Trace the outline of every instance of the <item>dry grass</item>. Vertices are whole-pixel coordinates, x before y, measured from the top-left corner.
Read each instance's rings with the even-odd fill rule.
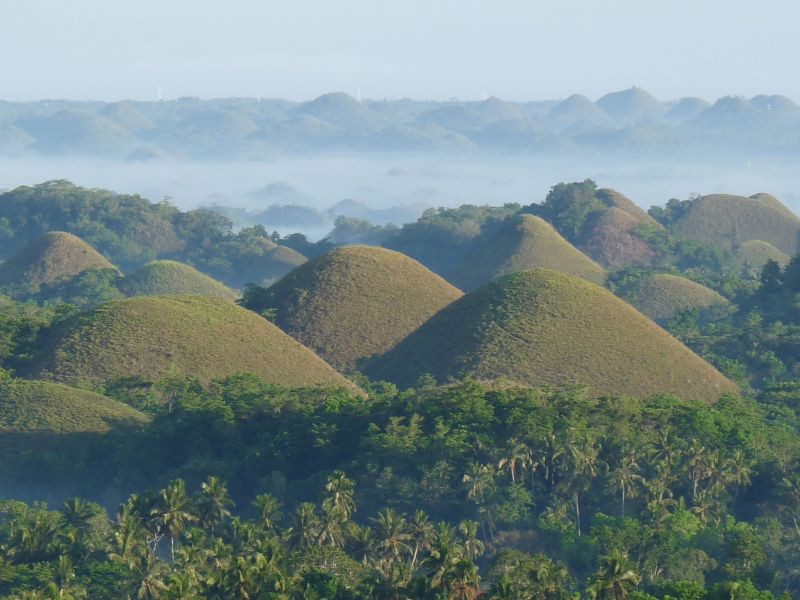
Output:
[[[722,392],[737,392],[737,387],[710,365],[632,307],[603,288],[571,275],[542,269],[507,275],[465,296],[440,312],[388,353],[374,361],[364,371],[373,378],[390,380],[402,386],[412,386],[422,374],[429,373],[441,382],[468,372],[481,380],[503,380],[529,385],[577,383],[587,385],[592,393],[642,397],[662,392],[714,402]]]
[[[729,302],[714,290],[683,277],[667,274],[657,274],[640,282],[628,300],[644,314],[657,321],[668,321],[682,310],[696,308],[705,308],[715,304],[723,304]]]
[[[657,258],[659,253],[645,241],[636,235],[634,231],[642,222],[628,212],[616,207],[611,207],[596,212],[589,216],[584,226],[580,246],[589,256],[608,268],[614,270],[636,265],[649,265]]]
[[[120,290],[127,296],[149,296],[187,294],[216,297],[232,301],[237,298],[237,294],[226,286],[186,264],[170,260],[158,260],[149,263],[131,275],[124,278],[119,285]]]

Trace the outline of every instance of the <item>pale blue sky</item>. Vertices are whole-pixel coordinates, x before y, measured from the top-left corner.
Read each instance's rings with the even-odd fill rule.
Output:
[[[800,101],[800,80],[797,76],[800,40],[796,30],[800,9],[796,0],[675,0],[656,2],[645,0],[301,0],[266,1],[244,0],[0,0],[3,29],[0,39],[0,98],[17,100],[62,97],[77,99],[155,99],[159,85],[165,98],[189,95],[205,97],[256,96],[307,99],[329,91],[342,91],[374,98],[481,98],[485,93],[515,100],[556,98],[579,92],[594,97],[638,84],[665,100],[695,94],[710,100],[730,94],[782,93]]]

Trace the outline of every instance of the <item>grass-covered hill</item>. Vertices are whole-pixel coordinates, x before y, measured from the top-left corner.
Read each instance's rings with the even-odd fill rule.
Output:
[[[628,197],[618,191],[611,188],[599,188],[596,193],[597,198],[607,206],[617,208],[629,214],[639,224],[646,224],[660,227],[657,221]]]
[[[159,297],[140,297],[107,303],[63,321],[44,337],[41,352],[27,369],[31,378],[73,383],[97,384],[122,377],[140,376],[152,382],[169,375],[193,375],[204,381],[241,372],[253,372],[271,383],[289,386],[326,385],[355,388],[324,361],[262,317],[223,299],[197,296],[163,296]]]
[[[800,219],[773,197],[765,194],[760,194],[750,197],[715,194],[700,197],[686,203],[671,224],[671,230],[679,236],[692,240],[703,242],[729,250],[749,240],[760,240],[768,242],[782,252],[791,256],[800,251]]]
[[[43,284],[51,284],[67,280],[91,269],[115,269],[114,265],[85,242],[76,236],[65,232],[50,232],[35,239],[13,255],[0,266],[0,285],[37,291]]]
[[[171,260],[159,260],[150,262],[139,270],[121,280],[119,284],[120,290],[128,296],[153,296],[186,294],[217,297],[229,300],[234,300],[238,297],[235,292],[221,283],[201,273],[189,265]]]
[[[542,218],[527,214],[518,214],[508,219],[490,236],[477,242],[472,250],[448,275],[448,279],[464,290],[472,290],[504,274],[537,268],[545,268],[570,273],[601,285],[605,280],[605,270],[562,237],[556,229]]]
[[[736,386],[705,361],[632,307],[603,288],[579,278],[550,270],[539,269],[507,275],[465,296],[441,311],[387,354],[373,361],[365,370],[370,377],[393,381],[402,386],[412,386],[423,374],[430,373],[440,382],[467,372],[481,380],[502,380],[531,385],[580,383],[589,386],[590,393],[641,396],[660,393],[715,401],[723,392],[737,392]]]
[[[147,416],[127,405],[95,393],[52,382],[20,380],[10,380],[0,383],[0,435],[12,433],[104,433],[117,427],[143,425],[149,421]]]
[[[728,301],[717,292],[703,285],[690,280],[684,277],[668,274],[657,274],[640,281],[627,299],[641,312],[652,319],[658,321],[666,321],[675,316],[679,311],[694,308],[706,308],[715,304],[724,304]]]
[[[416,261],[400,253],[377,247],[357,245],[342,247],[306,263],[266,290],[261,290],[253,305],[245,297],[245,305],[260,312],[272,309],[276,324],[339,369],[350,370],[356,367],[359,360],[388,350],[438,311],[463,295],[460,291]]]
[[[658,256],[658,251],[636,234],[636,230],[643,222],[634,214],[616,206],[612,206],[591,213],[587,218],[582,228],[579,246],[584,252],[606,268],[614,270],[636,265],[650,265]]]
[[[225,282],[235,288],[242,288],[249,283],[261,285],[268,285],[276,281],[295,268],[306,262],[306,257],[292,248],[278,244],[266,238],[259,237],[247,241],[232,263],[232,269],[225,276]],[[212,275],[215,270],[213,264],[209,264],[207,269]]]
[[[749,240],[734,249],[732,253],[732,264],[738,271],[753,275],[758,274],[766,263],[771,260],[775,261],[782,267],[786,266],[790,261],[790,257],[768,242],[760,240]]]

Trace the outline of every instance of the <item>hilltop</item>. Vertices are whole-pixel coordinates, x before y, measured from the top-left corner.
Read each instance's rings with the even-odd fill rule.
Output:
[[[22,287],[35,292],[44,284],[50,284],[67,280],[89,269],[115,269],[113,264],[77,236],[63,232],[50,232],[35,239],[13,255],[0,266],[0,285]]]
[[[356,388],[321,359],[260,316],[219,298],[192,296],[163,296],[159,297],[141,297],[110,302],[61,322],[43,339],[42,350],[28,370],[31,377],[68,383],[82,382],[96,384],[117,378],[137,375],[152,381],[167,375],[193,375],[205,382],[239,372],[253,372],[268,382],[288,386],[330,385]]]
[[[249,252],[242,252],[237,258],[230,273],[225,279],[227,284],[236,288],[242,288],[248,283],[253,283],[261,285],[269,285],[294,269],[307,261],[304,255],[289,247],[277,244],[266,238],[254,238],[248,242]]]
[[[784,253],[791,256],[799,251],[800,219],[774,197],[764,194],[747,197],[719,194],[700,197],[687,202],[681,213],[672,223],[670,229],[675,233],[685,238],[714,245],[729,250],[749,240],[761,240],[770,243]]]
[[[119,285],[120,290],[128,296],[149,296],[187,294],[217,297],[233,301],[238,297],[235,292],[221,283],[201,273],[189,265],[171,260],[159,260],[150,262],[139,270],[123,279]]]
[[[366,246],[347,246],[332,251],[306,263],[260,294],[256,304],[245,305],[259,311],[270,309],[274,312],[275,323],[300,342],[311,348],[337,368],[345,370],[353,370],[360,359],[385,352],[438,311],[462,295],[460,291],[413,259],[397,252],[382,248]]]
[[[142,425],[150,421],[147,416],[127,405],[95,393],[66,386],[62,384],[42,381],[10,380],[0,384],[0,434],[17,433],[45,432],[62,434],[82,432],[105,433],[117,427]]]
[[[722,392],[737,392],[737,387],[710,365],[629,305],[601,287],[567,274],[540,269],[507,275],[465,296],[441,311],[391,351],[368,366],[365,372],[372,378],[389,380],[403,386],[411,386],[426,372],[441,382],[468,372],[480,380],[503,380],[528,385],[580,383],[587,385],[593,395],[614,394],[640,397],[660,393],[714,401]]]
[[[579,247],[594,260],[609,269],[615,270],[634,265],[650,265],[658,256],[658,251],[637,235],[635,231],[642,223],[635,215],[615,206],[592,212],[587,218],[582,228]]]
[[[732,265],[741,272],[745,271],[750,274],[757,275],[765,264],[770,260],[777,262],[781,267],[785,267],[790,261],[790,257],[776,248],[771,243],[760,240],[750,240],[743,243],[733,250],[732,259]]]
[[[668,274],[658,274],[643,280],[636,286],[628,300],[644,314],[656,321],[665,321],[670,319],[682,310],[696,308],[706,308],[715,304],[724,304],[729,302],[717,292],[705,286],[680,276]]]
[[[471,290],[482,285],[503,274],[538,268],[545,268],[569,273],[602,285],[606,276],[605,270],[562,237],[554,227],[538,216],[526,214],[512,216],[487,239],[478,241],[471,252],[449,274],[448,279],[464,290]]]

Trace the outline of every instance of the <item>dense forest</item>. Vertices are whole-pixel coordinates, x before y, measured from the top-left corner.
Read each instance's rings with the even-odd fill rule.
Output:
[[[643,210],[625,196],[587,181],[557,184],[540,204],[430,209],[415,222],[392,227],[341,218],[328,238],[313,244],[300,234],[283,237],[259,225],[237,230],[226,216],[55,181],[0,194],[0,292],[0,521],[0,598],[424,598],[712,600],[800,597],[800,220],[771,195],[694,197]],[[413,372],[394,358],[435,351],[465,358],[446,369]]]

